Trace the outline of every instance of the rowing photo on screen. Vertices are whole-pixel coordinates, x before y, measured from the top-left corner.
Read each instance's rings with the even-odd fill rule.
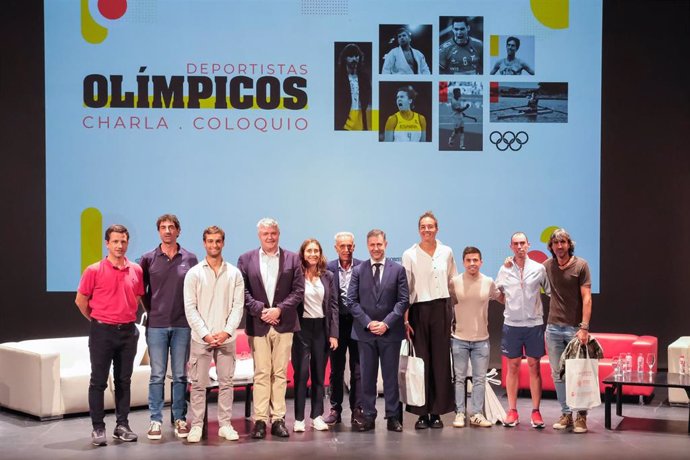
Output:
[[[453,17],[443,16],[439,18],[439,70],[440,74],[483,75],[483,17],[473,17],[457,16]]]
[[[379,67],[381,75],[430,75],[432,66],[432,25],[405,25],[400,24],[396,25],[379,25],[379,48],[380,58]]]
[[[394,82],[379,82],[379,89],[379,139],[383,142],[431,142],[432,115],[431,110],[432,82],[425,82],[398,81]]]
[[[440,81],[439,86],[439,151],[479,151],[483,150],[482,142],[483,134],[483,83],[474,81]]]
[[[535,74],[535,61],[534,36],[510,35],[511,36],[499,35],[490,35],[490,55],[491,75],[523,75],[527,74],[531,75]]]
[[[517,123],[568,123],[568,82],[526,82],[522,83],[490,82],[490,122]]]
[[[372,42],[334,42],[335,69],[334,78],[334,130],[361,131],[369,131],[373,129],[371,114],[372,93],[371,72]]]

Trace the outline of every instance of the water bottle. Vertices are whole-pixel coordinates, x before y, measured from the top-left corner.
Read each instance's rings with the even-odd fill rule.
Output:
[[[645,365],[644,358],[642,354],[643,353],[639,353],[637,359],[637,373],[639,374],[643,374]]]
[[[632,355],[631,353],[627,353],[626,356],[625,369],[626,373],[631,373],[632,371]]]
[[[679,368],[678,373],[681,374],[685,374],[687,373],[685,356],[683,355],[681,355],[679,359]]]

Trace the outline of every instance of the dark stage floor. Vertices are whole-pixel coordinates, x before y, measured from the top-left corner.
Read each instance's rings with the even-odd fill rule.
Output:
[[[241,434],[238,442],[222,441],[217,438],[216,404],[210,404],[210,437],[199,444],[190,445],[175,439],[171,425],[164,425],[164,439],[150,442],[145,436],[148,425],[148,410],[144,408],[133,410],[130,417],[131,427],[141,436],[138,443],[125,443],[109,438],[109,446],[97,448],[90,444],[90,419],[84,415],[68,417],[62,420],[43,422],[12,412],[0,411],[0,458],[8,460],[21,459],[125,459],[240,458],[247,459],[332,458],[385,459],[433,458],[442,460],[454,458],[491,459],[555,459],[577,458],[581,460],[602,458],[655,459],[690,458],[690,437],[688,433],[688,407],[670,407],[665,403],[666,391],[658,392],[651,404],[643,406],[631,401],[624,404],[623,413],[627,418],[617,417],[613,408],[613,431],[604,429],[604,404],[592,411],[588,419],[589,433],[581,435],[556,431],[549,427],[559,416],[559,407],[555,399],[545,399],[542,404],[542,413],[548,427],[540,432],[529,425],[530,399],[520,397],[518,408],[523,421],[516,427],[469,428],[457,429],[451,426],[453,413],[443,417],[446,429],[414,431],[415,416],[405,414],[404,433],[389,433],[384,420],[379,419],[374,432],[360,433],[350,431],[348,412],[346,422],[327,432],[292,433],[288,440],[271,438],[270,433],[264,441],[249,440],[250,423],[243,418],[244,402],[235,402],[233,426]],[[114,415],[109,413],[106,420],[109,437],[114,427]],[[292,431],[292,399],[288,403],[288,426]],[[379,398],[379,413],[383,413],[383,400]],[[503,391],[499,389],[499,396],[505,406]]]

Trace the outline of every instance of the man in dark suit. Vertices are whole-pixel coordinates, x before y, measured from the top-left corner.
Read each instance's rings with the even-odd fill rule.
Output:
[[[327,268],[334,274],[335,284],[339,289],[338,301],[339,315],[339,327],[338,348],[330,352],[331,367],[330,380],[331,393],[330,398],[331,407],[330,412],[324,419],[327,424],[332,425],[341,422],[342,405],[344,397],[344,373],[348,349],[349,353],[350,387],[349,401],[352,414],[351,422],[354,427],[363,423],[361,377],[357,341],[351,338],[353,318],[346,305],[347,293],[353,271],[362,262],[353,257],[355,246],[353,233],[348,232],[340,232],[335,235],[335,249],[339,258],[328,263]]]
[[[354,270],[348,291],[348,306],[355,320],[352,329],[352,338],[358,341],[360,360],[363,395],[362,401],[365,420],[358,431],[369,431],[375,428],[378,366],[379,358],[382,364],[382,369],[387,427],[389,431],[402,432],[401,409],[397,376],[401,342],[405,337],[403,322],[403,315],[408,306],[408,284],[405,270],[401,265],[385,259],[386,237],[382,230],[374,229],[367,234],[367,245],[370,255],[370,260],[363,262]]]
[[[251,433],[253,439],[264,439],[270,414],[272,418],[271,434],[280,437],[288,437],[289,433],[285,425],[286,404],[285,397],[287,383],[286,374],[292,347],[293,333],[300,328],[296,310],[296,306],[303,300],[304,290],[304,277],[299,256],[279,247],[280,230],[275,219],[265,218],[259,221],[257,225],[261,247],[241,255],[238,261],[238,267],[243,275],[245,286],[246,332],[248,336],[255,367],[253,400],[254,406],[254,426]]]

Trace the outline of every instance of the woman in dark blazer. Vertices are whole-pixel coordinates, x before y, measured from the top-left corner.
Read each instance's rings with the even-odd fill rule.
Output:
[[[307,382],[311,375],[311,425],[315,430],[324,431],[329,429],[322,417],[324,410],[324,385],[326,364],[329,348],[335,350],[338,345],[338,289],[334,285],[334,275],[326,269],[326,261],[320,243],[315,239],[307,239],[302,243],[299,253],[305,279],[304,301],[296,307],[301,329],[294,334],[292,349],[292,363],[294,371],[295,385],[295,423],[293,429],[296,433],[305,431],[305,413]]]

